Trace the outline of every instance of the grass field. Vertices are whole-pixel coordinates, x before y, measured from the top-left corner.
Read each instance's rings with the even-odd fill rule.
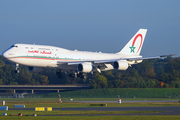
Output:
[[[129,120],[139,120],[144,119],[149,120],[153,119],[154,120],[170,120],[168,119],[179,120],[180,118],[180,116],[158,115],[159,116],[151,115],[118,115],[120,114],[124,114],[129,113],[127,114],[140,113],[157,113],[157,111],[59,111],[55,110],[49,112],[45,111],[38,111],[30,110],[32,111],[26,110],[10,110],[8,111],[0,111],[0,120],[7,119],[5,120],[10,120],[14,119],[14,120],[18,119],[19,120],[23,119],[29,120],[34,119],[32,120],[41,119],[45,120],[54,119],[52,120],[60,119],[65,120],[63,119],[69,120],[67,119],[81,120],[85,120],[83,119],[90,120],[114,120],[118,119]],[[63,102],[62,104],[54,101],[45,101],[45,98],[44,101],[6,101],[6,105],[10,108],[11,108],[15,107],[13,106],[18,104],[23,105],[25,105],[26,108],[45,107],[61,108],[70,107],[90,107],[90,103],[82,102]],[[180,106],[180,104],[179,102],[167,103],[157,103],[153,102],[149,103],[143,102],[145,103],[124,103],[120,104],[116,103],[107,103],[108,106],[106,107],[136,107],[155,106]],[[7,116],[2,116],[3,113],[7,113],[9,115]],[[19,112],[23,114],[23,116],[17,116]],[[36,117],[35,117],[31,115],[35,114],[40,115]],[[62,115],[60,116],[47,116],[49,115]],[[107,114],[115,114],[112,116]],[[41,115],[47,115],[45,116],[40,116]],[[8,116],[11,114],[13,116]],[[158,111],[159,112],[164,112],[162,111]],[[68,115],[72,115],[73,116],[68,116]],[[83,115],[84,116],[79,116],[79,115]]]
[[[83,90],[71,91],[61,92],[57,93],[57,92],[46,94],[30,94],[24,95],[26,99],[37,98],[46,98],[55,99],[59,97],[59,93],[63,99],[66,98],[80,98],[89,99],[98,98],[115,99],[113,100],[117,99],[118,96],[116,95],[120,95],[120,98],[124,99],[135,98],[133,99],[138,99],[157,98],[176,99],[180,99],[180,88],[109,88],[105,89],[93,89]],[[1,94],[0,99],[9,98],[7,97],[11,98],[13,96],[6,96],[7,94],[4,94],[4,96],[2,95]],[[13,94],[8,94],[10,95],[12,95]]]
[[[26,108],[43,107],[49,107],[58,108],[75,107],[90,107],[90,104],[92,103],[81,102],[83,103],[79,102],[66,102],[60,103],[56,102],[42,101],[44,102],[40,101],[30,101],[22,102],[24,101],[20,101],[18,102],[6,102],[6,106],[10,107],[8,108],[13,108],[15,104],[16,105],[25,105]],[[141,107],[158,106],[180,106],[180,102],[165,103],[153,102],[145,102],[143,103],[124,103],[120,104],[116,103],[106,103],[107,105],[107,107]]]
[[[0,111],[0,113],[1,115],[6,112],[9,116],[11,114],[12,116],[16,116],[20,113],[22,113],[25,117],[26,115],[31,116],[36,113],[37,114],[40,116],[45,115],[92,115],[103,114],[101,115],[106,114],[126,114],[127,112],[127,114],[131,113],[129,114],[138,113],[160,113],[160,111],[156,112],[158,111],[60,111],[56,110],[52,111],[36,111],[20,110],[16,111],[14,110],[11,110],[7,111]]]
[[[85,101],[117,101],[117,95],[120,95],[122,101],[144,101],[167,100],[180,100],[180,89],[153,88],[143,89],[136,89],[117,88],[113,89],[85,90],[78,91],[74,91],[55,93],[45,94],[33,95],[25,96],[27,97],[22,99],[14,98],[6,98],[0,97],[0,101],[6,101],[6,105],[10,108],[14,108],[14,105],[24,105],[28,108],[43,107],[64,108],[71,107],[91,107],[89,102]],[[180,116],[166,115],[115,115],[118,114],[122,114],[131,113],[129,114],[138,113],[155,113],[158,111],[56,111],[54,110],[50,112],[45,111],[41,112],[23,110],[13,110],[7,111],[0,111],[0,120],[6,119],[7,120],[17,119],[19,120],[24,119],[29,120],[34,119],[32,120],[40,119],[47,120],[51,119],[55,120],[59,119],[66,120],[74,119],[72,120],[85,120],[83,119],[90,120],[117,120],[121,119],[126,120],[140,120],[144,119],[149,120],[167,120],[171,119],[175,120],[179,120]],[[114,103],[107,103],[107,107],[139,107],[162,106],[180,106],[180,102],[169,102],[165,103],[153,102],[132,103],[134,102],[128,103],[122,102],[122,104]],[[61,94],[62,104],[58,102],[58,95]],[[31,116],[31,115],[36,113],[38,115],[47,115],[45,116],[39,116],[35,117]],[[2,116],[4,112],[8,113],[8,116]],[[16,116],[21,112],[24,116]],[[60,116],[47,116],[49,115],[62,115]],[[74,102],[72,102],[70,100],[72,97]],[[112,116],[107,114],[116,114]],[[75,102],[76,101],[83,101],[81,102]],[[9,116],[10,113],[13,116]],[[71,114],[73,116],[67,116]],[[82,115],[84,116],[77,116]]]
[[[117,115],[113,116],[36,116],[38,117],[28,116],[0,116],[0,119],[3,120],[33,120],[31,119],[36,120],[60,120],[58,119],[65,120],[73,120],[71,119],[76,120],[120,120],[118,119],[127,120],[179,120],[180,118],[180,116],[167,116],[169,115],[165,116],[163,115],[155,116],[157,115],[153,116],[146,115],[138,116],[134,115],[130,116],[126,115],[124,116],[120,116]]]
[[[53,98],[57,98],[59,94],[60,94],[62,98],[117,98],[117,95],[120,95],[121,98],[180,98],[180,88],[108,88],[106,89],[92,89],[84,90],[70,91],[57,93],[43,94],[39,95],[39,97]]]
[[[40,98],[36,97],[38,98],[0,98],[0,101],[49,101],[58,102],[59,100],[58,96],[57,98]],[[165,100],[180,100],[180,99],[174,98],[121,98],[122,101],[150,101]],[[72,96],[73,101],[118,101],[118,98],[73,98]],[[70,101],[71,98],[61,98],[62,101]]]

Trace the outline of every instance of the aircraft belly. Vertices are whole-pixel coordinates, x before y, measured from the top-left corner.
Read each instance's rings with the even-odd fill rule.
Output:
[[[16,63],[17,63],[27,66],[42,67],[57,67],[57,65],[51,63],[53,63],[53,60],[42,60],[36,59],[22,58],[13,58],[15,59],[11,60],[12,61]]]

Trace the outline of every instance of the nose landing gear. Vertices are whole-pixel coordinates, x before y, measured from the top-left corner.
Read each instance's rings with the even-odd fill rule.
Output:
[[[20,72],[19,69],[19,64],[16,64],[15,66],[16,68],[15,73],[19,73]]]

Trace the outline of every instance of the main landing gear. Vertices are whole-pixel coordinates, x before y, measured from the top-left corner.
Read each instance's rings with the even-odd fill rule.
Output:
[[[81,73],[75,72],[73,72],[69,74],[69,77],[72,78],[78,78],[78,77],[82,79],[86,79],[86,75],[85,77],[84,73],[79,72]],[[58,78],[62,79],[63,77],[62,71],[59,69],[57,69],[56,74],[58,77]]]
[[[16,68],[15,73],[19,73],[20,72],[19,69],[19,64],[16,64],[15,67]]]
[[[63,78],[63,76],[61,70],[57,69],[56,74],[57,75],[59,79]]]
[[[69,74],[69,77],[74,78],[78,78],[78,77],[82,79],[86,79],[86,75],[85,77],[84,73],[79,72],[81,73],[75,73],[77,72]]]
[[[86,75],[83,74],[85,73],[79,73],[78,76],[79,77],[82,79],[86,79]]]

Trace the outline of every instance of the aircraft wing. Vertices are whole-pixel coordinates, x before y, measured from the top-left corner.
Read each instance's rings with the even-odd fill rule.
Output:
[[[158,56],[144,57],[130,58],[125,58],[117,59],[103,60],[97,60],[93,62],[96,63],[111,63],[115,61],[124,60],[131,61],[135,60],[139,60],[152,59],[160,58],[164,57],[168,57],[173,56],[178,54],[171,54],[169,55],[162,55]]]
[[[122,60],[131,61],[138,60],[153,59],[165,57],[168,57],[173,56],[178,54],[171,54],[169,55],[162,55],[158,56],[144,57],[129,58],[112,59],[100,60],[90,60],[76,61],[58,61],[57,64],[62,64],[73,65],[77,65],[84,62],[90,62],[96,64],[101,64],[102,63],[107,64],[105,63],[109,64],[107,63],[112,63],[116,61]]]

